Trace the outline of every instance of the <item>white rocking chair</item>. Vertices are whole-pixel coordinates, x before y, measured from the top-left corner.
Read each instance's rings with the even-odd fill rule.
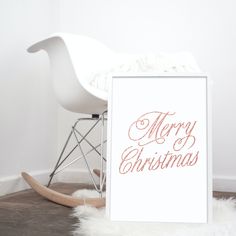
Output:
[[[53,82],[55,93],[59,103],[66,109],[73,112],[89,114],[91,117],[78,119],[74,124],[57,162],[55,167],[50,176],[49,186],[54,175],[58,173],[69,165],[80,159],[84,160],[92,181],[96,190],[100,194],[100,198],[91,198],[81,199],[62,194],[45,187],[38,182],[25,172],[22,172],[22,176],[33,189],[41,195],[52,201],[63,205],[72,207],[87,204],[97,207],[101,207],[105,206],[105,198],[101,195],[105,181],[105,174],[103,174],[103,167],[105,159],[103,151],[103,146],[105,142],[103,128],[106,120],[107,98],[107,93],[92,86],[90,79],[95,72],[101,72],[111,68],[117,65],[117,54],[112,51],[102,44],[93,39],[83,36],[78,36],[66,34],[58,34],[41,41],[31,46],[28,50],[30,52],[36,52],[42,49],[48,53],[50,59]],[[198,71],[198,67],[192,57],[188,55],[178,55],[179,60],[183,57],[188,59],[180,63],[173,63],[168,68],[161,67],[154,63],[151,67],[161,70],[175,72],[177,68],[180,71]],[[100,171],[94,171],[95,174],[99,176],[99,186],[97,186],[86,157],[87,154],[93,151],[100,157]],[[91,131],[100,121],[102,125],[100,141],[99,145],[94,145],[89,141],[87,136]],[[89,128],[86,134],[82,135],[76,125],[83,120],[89,120],[93,122],[91,128]],[[65,161],[76,148],[80,149],[81,156],[71,161],[69,164],[65,165]],[[65,150],[72,136],[76,138],[77,144],[71,150],[68,155],[64,155]],[[80,145],[82,141],[86,142],[91,148],[89,152],[85,153]],[[143,67],[149,68],[145,63]],[[126,62],[123,59],[119,62]],[[146,61],[141,58],[141,62]]]

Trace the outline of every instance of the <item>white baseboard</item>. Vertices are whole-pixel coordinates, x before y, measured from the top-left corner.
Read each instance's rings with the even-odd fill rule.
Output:
[[[87,170],[83,169],[66,169],[54,177],[53,182],[57,182],[78,183],[84,183],[93,184],[89,174]],[[0,178],[0,196],[31,188],[29,186],[23,179],[20,175],[12,176]],[[236,176],[214,176],[213,181],[213,190],[215,191],[232,192],[236,192]],[[30,176],[31,175],[41,183],[45,185],[48,183],[49,177],[51,170],[44,170],[40,171],[29,172]],[[97,184],[99,183],[99,179],[94,175],[94,179]]]
[[[67,169],[67,170],[60,172],[57,177],[57,181],[59,182],[76,183],[82,183],[91,184],[93,183],[90,177],[90,176],[89,172],[85,169]],[[93,174],[94,180],[97,185],[99,182],[99,178]]]
[[[214,191],[231,192],[236,192],[236,176],[214,176],[213,179],[213,189]]]
[[[21,175],[16,175],[14,176],[9,176],[1,178],[0,179],[0,196],[20,191],[27,189],[31,188],[30,187],[23,179]],[[41,183],[45,185],[48,181],[50,172],[49,170],[41,170],[43,171],[39,171],[29,172],[30,176],[31,175]]]
[[[66,169],[58,174],[54,177],[52,183],[58,182],[77,183],[85,183],[92,184],[89,174],[86,169]],[[16,175],[14,176],[10,176],[2,178],[0,178],[0,196],[2,196],[16,192],[28,189],[30,189],[30,187],[24,180],[21,176],[22,175]],[[42,184],[45,185],[48,183],[51,170],[40,170],[42,171],[37,171],[29,172],[29,174]],[[96,183],[97,185],[99,180],[96,176],[95,176],[94,175],[94,179]]]

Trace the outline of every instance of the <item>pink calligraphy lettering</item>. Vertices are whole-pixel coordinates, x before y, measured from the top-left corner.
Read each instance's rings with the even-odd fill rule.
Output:
[[[194,134],[194,130],[198,121],[181,121],[175,122],[176,117],[176,112],[166,112],[152,111],[154,112],[149,112],[142,115],[131,124],[128,130],[128,139],[134,143],[126,148],[121,155],[121,161],[119,167],[119,174],[125,174],[146,171],[151,171],[194,166],[198,162],[199,156],[199,151],[195,150],[191,151],[196,142],[196,137]],[[151,150],[155,150],[153,154],[149,154],[147,151],[151,145]],[[165,149],[161,148],[165,145]],[[153,144],[156,148],[153,149]],[[168,150],[162,153],[163,150]]]

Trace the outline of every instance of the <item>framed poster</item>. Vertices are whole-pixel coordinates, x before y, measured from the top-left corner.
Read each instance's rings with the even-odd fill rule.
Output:
[[[211,217],[211,198],[212,194],[211,179],[211,165],[209,111],[208,80],[205,75],[170,75],[147,76],[143,75],[133,76],[129,75],[113,76],[111,84],[108,108],[108,139],[107,188],[106,212],[108,217],[114,221],[170,222],[199,223],[208,223]]]

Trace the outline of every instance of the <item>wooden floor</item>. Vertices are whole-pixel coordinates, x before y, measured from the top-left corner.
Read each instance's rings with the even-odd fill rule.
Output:
[[[53,203],[43,198],[36,193],[32,190],[26,190],[13,194],[5,196],[0,198],[0,236],[58,236],[62,235],[64,236],[71,235],[71,231],[73,230],[73,225],[79,221],[71,216],[72,209],[59,205]],[[72,184],[56,183],[51,186],[51,188],[66,194],[70,194],[78,189],[83,188],[89,187],[89,186],[78,184]]]
[[[0,199],[0,236],[63,236],[72,235],[73,225],[79,221],[71,216],[72,209],[52,203],[43,198],[31,190],[24,191],[2,197]],[[89,186],[76,184],[71,184],[57,183],[52,185],[52,188],[63,193],[70,194],[76,190],[82,188],[89,188]],[[228,193],[214,192],[214,196],[218,198],[223,198],[236,197],[236,193]]]

